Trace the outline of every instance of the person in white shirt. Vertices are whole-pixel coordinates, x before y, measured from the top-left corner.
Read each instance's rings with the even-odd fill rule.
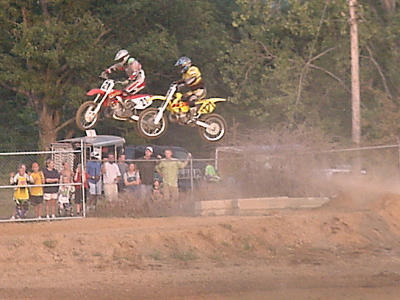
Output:
[[[104,192],[106,199],[110,202],[117,201],[118,199],[118,186],[117,184],[121,177],[121,174],[117,164],[115,163],[115,159],[114,155],[111,153],[109,154],[108,155],[108,160],[104,163],[102,168],[103,178]]]

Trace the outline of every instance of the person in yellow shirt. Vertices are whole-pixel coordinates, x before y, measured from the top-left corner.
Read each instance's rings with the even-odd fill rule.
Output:
[[[37,187],[31,187],[30,190],[30,202],[31,204],[34,208],[35,213],[35,217],[40,219],[42,214],[43,193],[43,189],[42,185]],[[45,181],[43,172],[41,171],[38,163],[34,162],[32,165],[32,170],[33,172],[29,175],[32,177],[34,186],[35,185],[40,185],[44,184]]]
[[[192,60],[188,57],[184,56],[179,58],[175,64],[175,66],[180,68],[182,79],[175,82],[180,85],[189,89],[183,96],[182,100],[187,102],[190,108],[191,118],[195,117],[197,110],[195,103],[198,100],[203,99],[206,95],[206,90],[201,73],[198,67],[192,65]]]
[[[26,167],[23,163],[19,167],[17,174],[11,173],[10,176],[10,184],[18,186],[15,188],[13,196],[16,205],[15,209],[15,213],[12,217],[12,219],[19,218],[25,218],[29,208],[29,193],[27,185],[33,183],[33,178],[26,173]]]

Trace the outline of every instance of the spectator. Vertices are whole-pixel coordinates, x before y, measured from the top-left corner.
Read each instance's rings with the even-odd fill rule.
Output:
[[[74,198],[75,187],[72,185],[60,185],[59,188],[58,194],[59,214],[61,216],[73,216],[72,203],[72,202]],[[61,182],[62,184],[66,184],[71,183],[70,177],[68,176],[61,176]]]
[[[156,179],[153,184],[152,191],[152,199],[153,203],[160,203],[163,198],[163,196],[161,192],[161,186],[160,181]]]
[[[46,218],[49,219],[51,214],[51,218],[55,218],[56,208],[56,204],[58,196],[58,190],[59,190],[58,186],[45,186],[43,189],[44,195],[43,193],[43,198],[45,202],[46,206]],[[60,175],[58,171],[54,167],[54,161],[49,158],[46,162],[46,167],[43,171],[44,176],[45,180],[45,184],[55,184],[59,183]]]
[[[60,172],[60,176],[63,177],[67,177],[70,183],[73,181],[73,172],[71,166],[68,162],[66,162],[66,161],[62,163],[63,168]]]
[[[97,159],[96,154],[92,152],[91,154],[91,158],[92,159],[87,162],[86,171],[88,175],[89,195],[87,206],[87,212],[89,212],[89,210],[95,209],[97,204],[97,199],[100,194],[101,196],[102,190],[102,182],[101,177],[102,169],[101,162]]]
[[[18,218],[25,218],[29,208],[29,194],[28,187],[26,187],[29,183],[33,183],[33,178],[26,173],[26,166],[23,164],[21,164],[18,169],[18,174],[10,173],[10,184],[17,185],[14,192],[13,197],[16,205],[14,214],[11,218],[13,219]]]
[[[172,158],[172,150],[166,148],[165,152],[165,159],[162,159],[156,167],[156,171],[163,177],[163,183],[162,192],[165,200],[170,204],[178,200],[179,196],[178,183],[178,177],[179,169],[186,167],[191,157],[190,152],[185,162],[180,161],[175,158]]]
[[[118,191],[121,192],[123,191],[125,187],[124,184],[124,179],[122,178],[123,174],[125,174],[126,173],[128,169],[128,165],[126,162],[126,158],[125,154],[120,154],[118,162],[118,165],[117,163],[121,176],[122,174],[121,178],[118,183]]]
[[[30,190],[30,201],[34,208],[35,213],[35,217],[40,219],[42,214],[43,192],[43,187],[41,186],[37,186],[39,187],[31,187]],[[43,173],[40,169],[39,164],[35,161],[32,165],[32,171],[34,171],[30,174],[33,180],[33,184],[35,185],[43,185],[45,182],[44,174]]]
[[[138,196],[140,189],[141,180],[139,171],[136,169],[136,165],[133,163],[129,163],[128,169],[126,173],[123,176],[124,183],[126,187],[127,191],[128,191],[134,194],[134,196]]]
[[[89,175],[84,169],[82,174],[82,165],[78,163],[74,177],[74,182],[77,183],[81,183],[83,182],[84,187],[85,199],[87,199],[87,197],[88,183]],[[79,217],[81,215],[82,211],[82,205],[83,199],[82,186],[80,185],[76,185],[75,188],[75,195],[76,213]]]
[[[205,180],[208,182],[219,182],[221,179],[217,172],[212,164],[207,164],[205,168]]]
[[[121,178],[121,174],[117,165],[115,162],[115,159],[114,154],[110,153],[108,155],[108,159],[103,165],[102,169],[104,184],[104,192],[106,199],[110,202],[117,201],[118,199],[118,189],[117,184],[120,178]]]
[[[154,173],[156,164],[156,160],[152,157],[153,153],[153,149],[151,146],[147,146],[145,150],[145,154],[143,158],[138,162],[138,167],[140,174],[142,186],[142,194],[145,199],[149,198],[152,192],[153,183],[154,179]]]

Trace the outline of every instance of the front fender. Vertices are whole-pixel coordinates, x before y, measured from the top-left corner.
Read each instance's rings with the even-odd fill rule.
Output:
[[[96,94],[101,94],[101,95],[105,94],[105,91],[104,91],[100,89],[92,89],[88,91],[86,95],[89,96],[98,95]]]
[[[155,100],[164,101],[167,99],[165,98],[167,97],[158,95],[155,95],[151,96],[150,100],[154,101]]]

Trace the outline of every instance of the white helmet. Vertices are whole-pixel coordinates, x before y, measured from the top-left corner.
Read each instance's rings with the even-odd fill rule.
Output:
[[[129,55],[129,54],[127,50],[123,49],[119,50],[115,56],[114,60],[119,61],[121,60],[122,63],[126,63],[127,59],[128,61]]]

